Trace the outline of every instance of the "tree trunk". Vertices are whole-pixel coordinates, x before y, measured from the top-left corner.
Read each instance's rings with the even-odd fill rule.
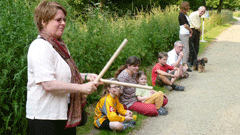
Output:
[[[223,4],[223,0],[220,0],[219,5],[217,7],[218,10],[217,13],[220,14],[222,9]]]

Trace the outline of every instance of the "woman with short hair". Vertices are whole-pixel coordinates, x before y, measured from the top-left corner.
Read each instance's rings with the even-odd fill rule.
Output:
[[[93,81],[98,75],[94,74],[79,73],[78,69],[73,59],[70,55],[67,47],[61,37],[63,34],[66,23],[66,18],[67,12],[63,6],[56,2],[52,2],[42,1],[37,7],[35,11],[35,15],[34,19],[38,29],[39,34],[35,40],[31,44],[28,51],[28,75],[27,92],[26,115],[28,122],[28,132],[30,135],[41,134],[41,135],[76,134],[76,127],[81,121],[82,108],[86,103],[86,95],[90,94],[96,90],[99,83],[93,82]],[[85,80],[90,82],[82,84]],[[67,130],[64,128],[70,128]]]

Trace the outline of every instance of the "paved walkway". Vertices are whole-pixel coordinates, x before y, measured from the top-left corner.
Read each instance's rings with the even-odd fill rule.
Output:
[[[173,91],[168,95],[169,103],[166,107],[170,113],[166,116],[151,117],[146,120],[145,121],[141,129],[130,134],[141,135],[151,134],[172,135],[228,135],[226,134],[235,135],[240,135],[240,22],[237,22],[218,36],[215,42],[204,51],[199,58],[204,57],[208,57],[208,62],[206,65],[206,73],[191,72],[189,78],[181,81],[180,84],[186,87],[184,92]]]

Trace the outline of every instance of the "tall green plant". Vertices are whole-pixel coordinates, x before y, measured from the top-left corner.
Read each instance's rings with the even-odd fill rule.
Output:
[[[24,133],[26,129],[26,119],[23,119],[25,116],[26,86],[27,80],[27,64],[26,53],[29,45],[31,41],[35,38],[36,34],[35,26],[33,22],[31,5],[32,3],[25,1],[8,0],[6,1],[0,1],[0,5],[1,9],[0,14],[0,41],[1,51],[0,61],[1,65],[0,82],[0,90],[1,94],[0,101],[0,116],[1,126],[0,133],[7,134]]]

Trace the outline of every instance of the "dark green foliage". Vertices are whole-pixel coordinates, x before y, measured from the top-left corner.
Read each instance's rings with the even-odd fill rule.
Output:
[[[26,127],[26,119],[23,119],[25,116],[26,86],[27,80],[27,50],[30,43],[36,36],[37,31],[36,31],[32,16],[33,15],[30,7],[32,3],[26,3],[23,1],[6,0],[8,1],[0,1],[0,35],[0,43],[1,47],[0,52],[0,67],[1,70],[0,88],[1,95],[0,100],[0,126],[1,124],[0,134],[21,133],[25,133]]]

